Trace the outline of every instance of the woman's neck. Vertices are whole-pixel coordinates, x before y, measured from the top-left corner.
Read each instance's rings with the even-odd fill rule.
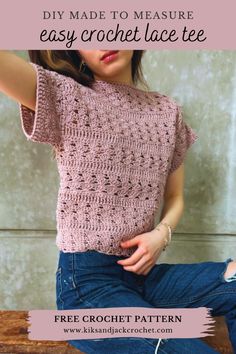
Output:
[[[129,69],[130,70],[126,70],[121,73],[117,74],[119,75],[108,76],[110,77],[103,76],[99,76],[94,74],[94,79],[100,81],[104,81],[114,83],[116,82],[120,84],[125,84],[129,86],[135,86],[132,79],[131,70]]]

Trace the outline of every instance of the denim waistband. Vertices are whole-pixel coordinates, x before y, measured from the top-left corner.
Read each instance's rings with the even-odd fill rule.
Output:
[[[87,250],[89,251],[79,252],[72,252],[74,253],[60,251],[59,254],[59,262],[61,266],[66,268],[70,268],[73,262],[73,268],[75,269],[78,267],[84,267],[82,268],[88,267],[105,266],[107,267],[118,264],[116,263],[118,260],[127,258],[126,256],[112,255],[107,254],[99,252],[95,250]]]

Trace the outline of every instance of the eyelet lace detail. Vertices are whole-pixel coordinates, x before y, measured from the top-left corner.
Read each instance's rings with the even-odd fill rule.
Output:
[[[33,64],[37,72],[37,103],[35,113],[21,104],[21,116],[23,129],[28,139],[53,145],[55,149],[60,181],[56,214],[57,218],[57,246],[64,252],[79,252],[93,249],[104,253],[128,256],[134,252],[133,248],[125,249],[121,248],[120,241],[128,240],[139,234],[150,231],[154,228],[155,216],[161,204],[168,175],[182,163],[187,148],[197,139],[194,133],[183,121],[179,107],[173,99],[157,92],[147,92],[129,85],[115,82],[95,81],[92,88],[81,85],[73,79]]]

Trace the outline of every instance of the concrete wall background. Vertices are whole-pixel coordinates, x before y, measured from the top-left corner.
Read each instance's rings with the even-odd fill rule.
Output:
[[[236,52],[224,51],[163,51],[146,51],[143,61],[144,73],[151,90],[156,90],[173,97],[183,106],[184,118],[199,136],[199,140],[192,146],[187,155],[185,171],[185,211],[168,250],[160,257],[160,262],[179,263],[187,263],[211,260],[220,261],[235,256],[236,242],[236,203],[236,151],[234,147],[236,139]],[[1,164],[0,181],[1,185],[0,204],[0,309],[55,309],[55,273],[57,265],[58,250],[55,244],[56,231],[55,212],[59,181],[56,165],[52,158],[51,148],[46,145],[27,141],[21,129],[18,104],[14,101],[0,93],[0,158]],[[23,51],[14,52],[27,60],[27,53]]]

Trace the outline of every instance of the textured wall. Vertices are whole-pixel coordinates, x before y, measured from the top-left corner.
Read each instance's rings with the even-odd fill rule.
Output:
[[[21,127],[18,103],[0,93],[0,119],[1,123],[0,136],[1,166],[0,181],[1,185],[0,212],[0,229],[30,229],[34,230],[47,229],[55,229],[55,208],[58,179],[56,164],[52,157],[51,148],[45,144],[40,144],[29,141],[27,141]],[[15,52],[23,57],[26,58],[26,53]]]
[[[236,195],[236,153],[234,147],[235,136],[236,68],[236,52],[222,51],[148,51],[144,57],[144,72],[151,90],[156,90],[171,96],[183,106],[184,118],[198,134],[199,139],[190,149],[186,160],[185,205],[185,212],[169,249],[162,255],[161,260],[167,262],[197,262],[207,260],[223,260],[233,255],[232,251],[236,245],[235,231],[236,227],[236,206],[234,202]],[[55,274],[58,251],[55,245],[55,212],[58,186],[59,182],[56,164],[52,159],[51,148],[46,145],[27,141],[21,129],[18,104],[0,93],[0,150],[1,164],[0,181],[1,185],[0,210],[0,309],[11,309],[55,308]],[[26,59],[26,52],[15,52]]]

